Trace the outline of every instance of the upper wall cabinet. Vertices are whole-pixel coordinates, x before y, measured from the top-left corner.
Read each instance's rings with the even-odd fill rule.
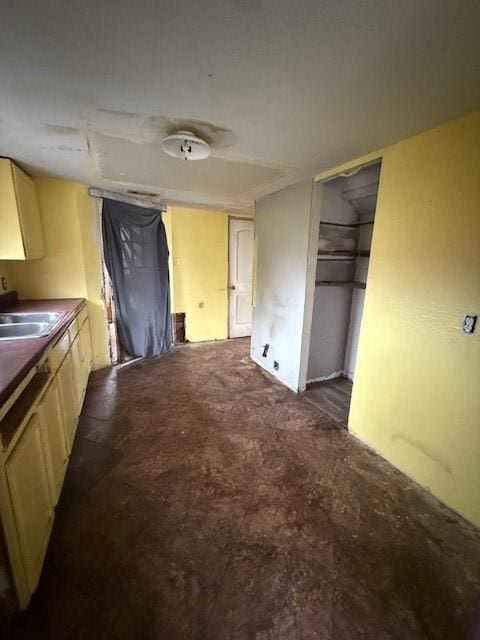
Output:
[[[0,259],[15,260],[22,260],[44,257],[44,244],[38,203],[34,183],[30,177],[8,159],[0,158]]]

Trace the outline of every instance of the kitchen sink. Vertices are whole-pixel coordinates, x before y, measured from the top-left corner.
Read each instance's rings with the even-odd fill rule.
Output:
[[[0,313],[0,325],[23,323],[46,323],[52,325],[56,323],[61,315],[59,312],[31,312],[29,313],[15,312],[13,313]]]
[[[51,329],[51,325],[44,322],[32,322],[28,323],[24,323],[6,324],[0,325],[0,340],[7,340],[21,338],[30,338],[48,335]]]
[[[0,340],[6,340],[32,338],[45,336],[49,334],[57,323],[62,314],[58,312],[39,312],[25,313],[18,312],[14,313],[0,313]]]

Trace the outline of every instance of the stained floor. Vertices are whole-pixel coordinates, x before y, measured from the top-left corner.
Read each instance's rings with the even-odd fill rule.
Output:
[[[15,637],[42,640],[82,639],[315,640],[464,640],[472,607],[480,592],[480,534],[341,429],[335,421],[292,392],[267,378],[249,359],[246,340],[180,347],[164,357],[92,375],[41,582],[28,611],[21,616]]]
[[[308,400],[346,428],[347,426],[352,389],[352,382],[346,378],[341,377],[333,379],[309,384],[307,389],[303,394]]]

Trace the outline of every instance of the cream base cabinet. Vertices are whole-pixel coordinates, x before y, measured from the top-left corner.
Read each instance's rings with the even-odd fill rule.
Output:
[[[38,415],[33,414],[5,464],[7,479],[25,571],[26,578],[29,589],[33,592],[37,586],[53,520],[53,510],[41,436],[41,427]]]
[[[72,355],[70,350],[66,356],[57,372],[57,377],[59,385],[64,428],[65,438],[68,450],[70,451],[72,446],[75,432],[77,415],[76,390],[74,384]]]
[[[67,445],[63,414],[61,406],[59,386],[59,382],[57,377],[55,377],[42,398],[38,406],[38,415],[40,420],[42,441],[44,448],[44,452],[49,480],[52,502],[54,506],[57,504],[60,494],[68,462],[69,451]]]
[[[89,320],[87,319],[83,324],[79,332],[80,348],[82,364],[82,384],[84,389],[86,389],[87,384],[92,365],[92,352],[90,328]]]
[[[71,346],[72,366],[72,370],[74,393],[75,411],[77,417],[80,412],[83,399],[84,384],[83,381],[83,370],[80,347],[80,340],[78,334],[73,341]]]
[[[92,364],[92,350],[87,306],[82,305],[74,318],[26,377],[25,384],[19,386],[1,419],[5,434],[12,434],[9,439],[0,438],[0,524],[8,552],[10,569],[16,594],[19,607],[23,609],[28,606],[31,596],[37,587],[58,501],[61,491]]]

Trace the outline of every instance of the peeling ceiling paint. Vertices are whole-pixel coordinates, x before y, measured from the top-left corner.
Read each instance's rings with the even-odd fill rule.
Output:
[[[33,173],[47,173],[106,189],[160,192],[165,201],[247,211],[253,208],[254,199],[342,162],[476,108],[480,105],[480,4],[471,0],[455,3],[432,0],[396,0],[352,2],[348,0],[216,0],[161,3],[102,0],[93,13],[87,3],[22,0],[2,6],[0,49],[0,154],[17,160]],[[158,149],[162,137],[179,129],[189,129],[212,144],[212,158],[198,163],[169,159]]]
[[[286,169],[266,166],[212,156],[200,162],[179,161],[166,155],[162,150],[159,143],[145,142],[135,142],[101,134],[95,134],[96,149],[98,154],[101,175],[105,179],[117,182],[122,180],[121,176],[128,177],[129,182],[136,184],[142,183],[148,185],[166,185],[171,190],[203,192],[207,195],[223,197],[229,200],[239,198],[255,189],[259,183],[271,183],[287,174]]]

